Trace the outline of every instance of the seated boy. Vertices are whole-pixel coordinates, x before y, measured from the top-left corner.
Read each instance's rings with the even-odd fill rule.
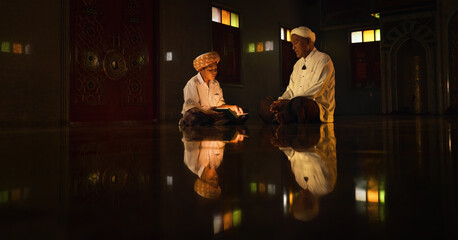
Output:
[[[184,98],[184,102],[182,112],[183,116],[180,121],[179,125],[221,125],[233,122],[242,122],[246,120],[246,116],[239,117],[235,120],[231,120],[229,117],[221,112],[215,111],[216,108],[229,108],[239,116],[243,114],[243,110],[239,106],[226,104],[223,97],[223,93],[218,81],[215,78],[217,74],[217,65],[220,60],[219,54],[215,52],[207,52],[197,57],[193,62],[194,67],[198,73],[189,80],[183,90]]]

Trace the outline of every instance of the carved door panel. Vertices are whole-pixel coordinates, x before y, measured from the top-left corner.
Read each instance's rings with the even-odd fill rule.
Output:
[[[108,121],[131,120],[150,120],[156,117],[154,89],[156,81],[153,77],[153,7],[151,1],[143,0],[73,0],[71,7],[71,34],[72,66],[70,79],[70,121]]]

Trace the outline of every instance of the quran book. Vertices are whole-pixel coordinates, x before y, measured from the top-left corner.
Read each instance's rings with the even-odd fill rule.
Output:
[[[242,116],[247,115],[248,115],[248,113],[238,114],[236,112],[229,108],[216,108],[212,110],[219,112],[223,112],[229,119],[234,120],[235,120]]]

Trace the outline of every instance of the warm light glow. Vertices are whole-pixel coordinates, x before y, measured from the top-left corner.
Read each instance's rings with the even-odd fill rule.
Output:
[[[377,190],[368,190],[367,193],[367,201],[369,202],[378,203],[379,201],[379,194]]]
[[[291,40],[291,31],[288,29],[287,28],[286,39],[289,43]]]
[[[256,52],[263,52],[264,50],[264,43],[262,42],[258,42],[256,46]]]
[[[376,39],[375,38],[374,30],[366,30],[364,31],[363,32],[363,42],[372,42]]]
[[[225,10],[221,10],[222,20],[222,24],[229,25],[230,25],[231,21],[230,20],[230,12]]]
[[[281,28],[280,31],[281,40],[285,40],[285,37],[284,28]]]
[[[290,191],[289,194],[289,205],[292,205],[293,203],[294,196],[292,191]]]
[[[11,52],[11,47],[9,42],[2,42],[1,45],[1,52],[3,52],[7,53]]]
[[[215,235],[222,231],[223,220],[221,215],[219,214],[215,214],[213,218],[213,227],[214,233]]]
[[[18,54],[22,54],[23,52],[22,48],[22,44],[17,43],[13,43],[13,53]]]
[[[224,214],[224,224],[223,228],[224,226],[224,231],[228,230],[228,229],[232,228],[232,212],[228,212]]]
[[[375,32],[375,41],[381,41],[381,34],[380,29],[376,29]]]
[[[259,183],[259,192],[261,193],[265,193],[266,191],[266,187],[265,183]]]
[[[361,188],[356,187],[355,192],[355,200],[358,201],[366,202],[366,190]]]
[[[361,43],[363,38],[362,37],[362,31],[354,31],[356,32],[352,32],[351,35],[351,43]]]
[[[239,15],[235,13],[231,13],[231,26],[234,27],[239,28]]]
[[[221,23],[221,10],[219,8],[213,7],[212,8],[212,21],[215,22]]]
[[[248,46],[248,52],[251,53],[255,52],[256,48],[254,43],[249,43]]]
[[[232,215],[233,221],[233,226],[236,227],[240,225],[241,223],[242,216],[242,212],[241,209],[235,209],[233,212],[233,217]]]
[[[256,193],[257,191],[257,184],[255,183],[250,183],[250,187],[251,193]]]
[[[274,50],[273,41],[266,41],[265,44],[265,51],[272,51]]]

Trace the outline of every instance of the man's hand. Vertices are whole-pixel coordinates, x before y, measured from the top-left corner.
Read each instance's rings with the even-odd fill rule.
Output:
[[[290,100],[286,99],[280,99],[282,100],[277,100],[273,102],[270,106],[270,111],[274,113],[276,113],[281,112],[286,105],[287,105]]]

